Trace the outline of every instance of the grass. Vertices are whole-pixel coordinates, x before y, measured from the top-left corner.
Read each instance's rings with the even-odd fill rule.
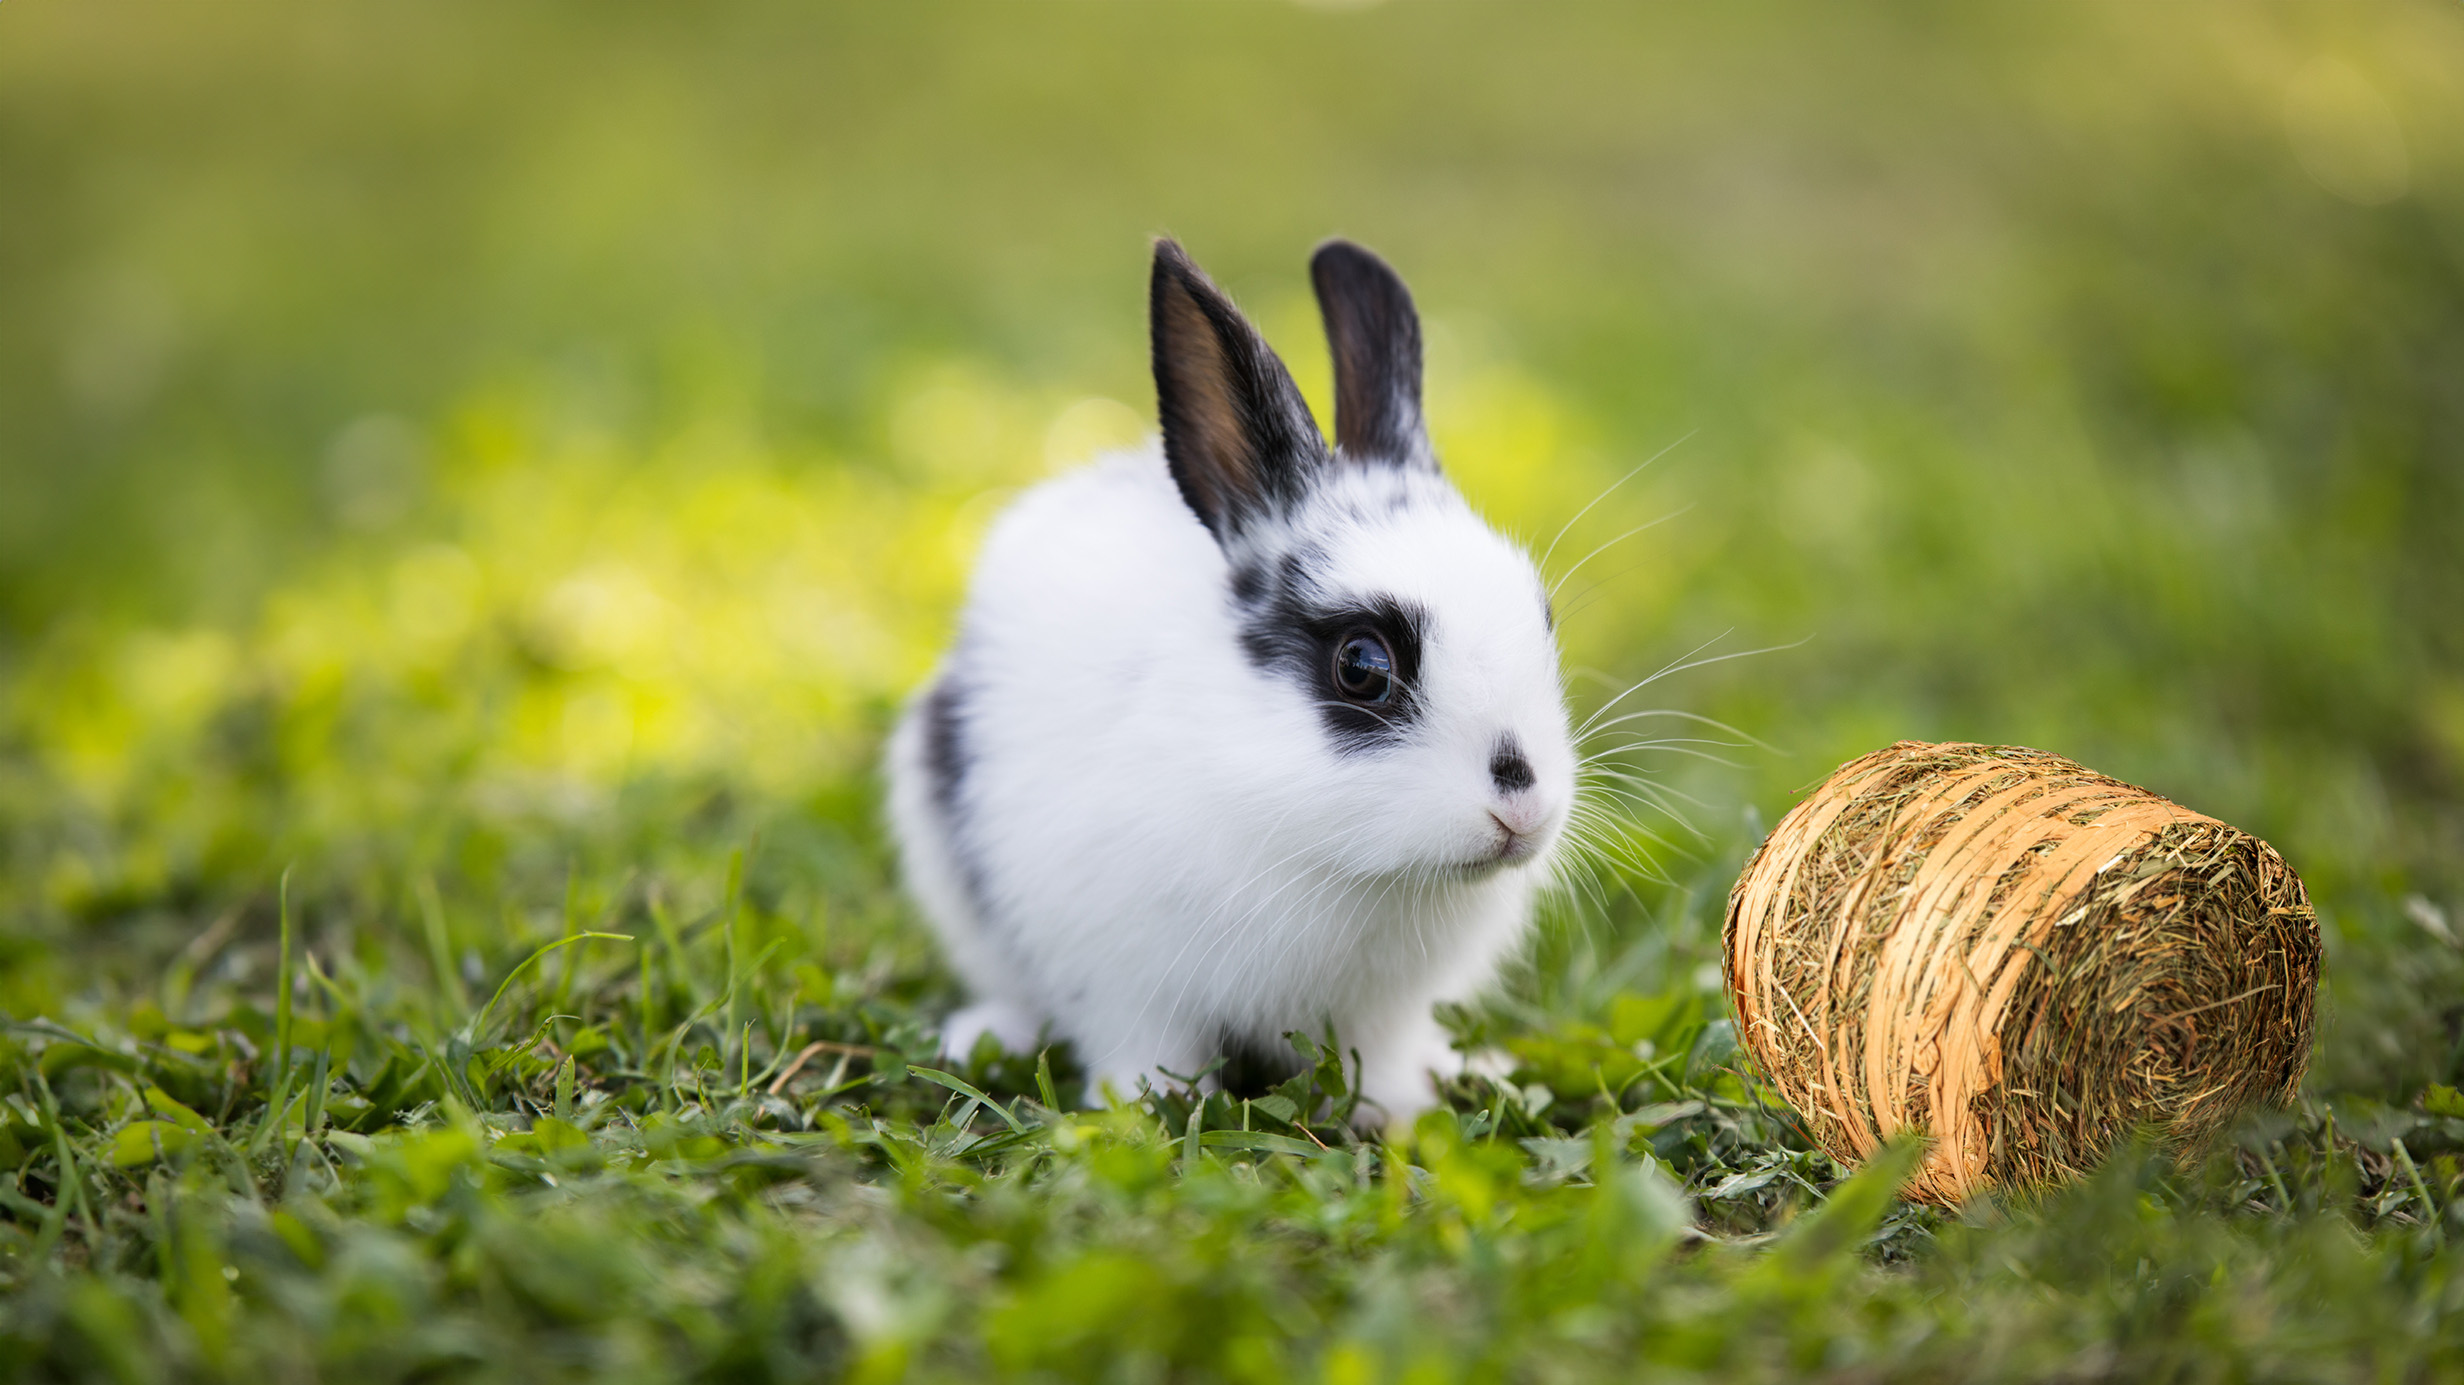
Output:
[[[958,1072],[934,1067],[928,1029],[943,986],[911,946],[782,914],[759,858],[735,858],[699,908],[672,904],[663,880],[569,890],[556,939],[475,970],[476,988],[426,974],[416,939],[366,924],[199,948],[162,985],[208,976],[166,1009],[148,996],[71,1021],[10,1023],[3,1337],[28,1376],[730,1377],[1164,1374],[1222,1379],[1555,1376],[2249,1379],[2432,1378],[2463,1353],[2456,1148],[2464,1144],[2464,1101],[2442,1087],[2423,1111],[2377,1114],[2360,1142],[2330,1101],[2248,1127],[2228,1150],[2194,1168],[2127,1151],[2079,1188],[1976,1204],[1956,1217],[1894,1203],[1909,1149],[1848,1180],[1739,1067],[1720,1004],[1696,989],[1629,989],[1707,942],[1708,915],[1667,917],[1641,954],[1591,957],[1563,930],[1544,964],[1611,995],[1590,1021],[1572,1004],[1470,1017],[1521,1060],[1516,1082],[1462,1081],[1448,1106],[1390,1142],[1353,1134],[1343,1056],[1332,1049],[1278,1094],[1245,1103],[1170,1087],[1128,1105],[1086,1110],[1067,1056],[983,1053]]]
[[[22,1378],[796,1377],[2436,1380],[2464,1367],[2464,867],[2464,458],[2460,12],[2431,3],[1493,12],[1472,6],[637,11],[0,6],[0,1090],[0,1369]],[[1644,706],[1738,726],[1760,744],[1702,746],[1642,721],[1595,868],[1553,905],[1504,991],[1449,1018],[1518,1066],[1384,1142],[1352,1135],[1339,1042],[1295,1089],[1243,1105],[1172,1088],[1091,1110],[1068,1052],[931,1057],[953,986],[892,884],[872,768],[894,705],[936,654],[982,524],[1016,487],[1144,428],[1142,237],[1170,228],[1253,309],[1322,407],[1327,383],[1300,269],[1317,236],[1352,233],[1401,265],[1430,316],[1430,418],[1449,471],[1496,521],[1580,568],[1559,601],[1578,717],[1664,667]],[[1739,1061],[1716,983],[1716,910],[1761,829],[1837,762],[1901,737],[2041,745],[2262,835],[2304,875],[2326,933],[2328,993],[2307,1088],[2187,1168],[2126,1147],[2079,1185],[1931,1213],[1829,1163]]]

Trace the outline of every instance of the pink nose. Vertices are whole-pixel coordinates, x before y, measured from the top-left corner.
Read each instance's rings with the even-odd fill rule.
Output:
[[[1491,805],[1489,810],[1493,818],[1510,832],[1518,836],[1532,836],[1542,829],[1550,816],[1546,806],[1538,801],[1536,795],[1518,794]]]

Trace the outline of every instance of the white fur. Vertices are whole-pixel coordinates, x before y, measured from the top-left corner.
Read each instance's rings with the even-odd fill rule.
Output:
[[[1462,1069],[1431,1007],[1481,990],[1522,936],[1572,798],[1574,762],[1541,582],[1527,555],[1492,532],[1434,469],[1337,463],[1298,513],[1240,543],[1265,551],[1304,536],[1327,556],[1318,573],[1332,590],[1413,601],[1430,613],[1417,692],[1423,710],[1404,745],[1340,754],[1305,690],[1244,653],[1227,555],[1187,507],[1156,450],[1114,456],[1029,490],[997,522],[980,557],[957,644],[940,672],[965,687],[960,840],[933,795],[920,694],[890,744],[891,812],[908,883],[976,1001],[947,1024],[944,1046],[962,1056],[985,1031],[1016,1051],[1067,1037],[1096,1080],[1127,1096],[1161,1067],[1185,1074],[1211,1061],[1227,1028],[1281,1047],[1280,1033],[1334,1025],[1341,1043],[1361,1053],[1364,1093],[1392,1119],[1407,1119],[1434,1100],[1430,1076]],[[1532,789],[1502,793],[1488,767],[1501,733],[1517,739],[1537,777]],[[1505,823],[1531,840],[1532,854],[1511,864],[1493,859]]]

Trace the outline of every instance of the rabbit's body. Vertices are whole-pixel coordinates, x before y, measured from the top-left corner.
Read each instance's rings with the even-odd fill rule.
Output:
[[[1127,1093],[1159,1067],[1188,1074],[1221,1054],[1288,1055],[1282,1033],[1332,1026],[1362,1056],[1364,1092],[1395,1116],[1428,1104],[1428,1072],[1459,1068],[1430,1006],[1476,992],[1519,938],[1571,792],[1572,769],[1546,601],[1530,560],[1483,525],[1426,456],[1300,458],[1312,471],[1282,496],[1192,493],[1187,418],[1178,454],[1125,453],[1027,492],[997,523],[981,556],[955,647],[901,724],[891,747],[892,813],[909,882],[976,1001],[947,1025],[944,1045],[961,1054],[986,1030],[1012,1049],[1066,1036],[1097,1078]],[[1157,371],[1167,398],[1165,450],[1176,442],[1160,305]],[[1417,426],[1417,334],[1412,338],[1412,425]]]

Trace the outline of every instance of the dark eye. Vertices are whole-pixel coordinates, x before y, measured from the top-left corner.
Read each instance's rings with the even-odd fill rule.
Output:
[[[1374,633],[1358,632],[1345,637],[1335,652],[1333,675],[1337,689],[1348,699],[1365,704],[1380,704],[1388,701],[1393,689],[1393,657],[1385,641]]]

